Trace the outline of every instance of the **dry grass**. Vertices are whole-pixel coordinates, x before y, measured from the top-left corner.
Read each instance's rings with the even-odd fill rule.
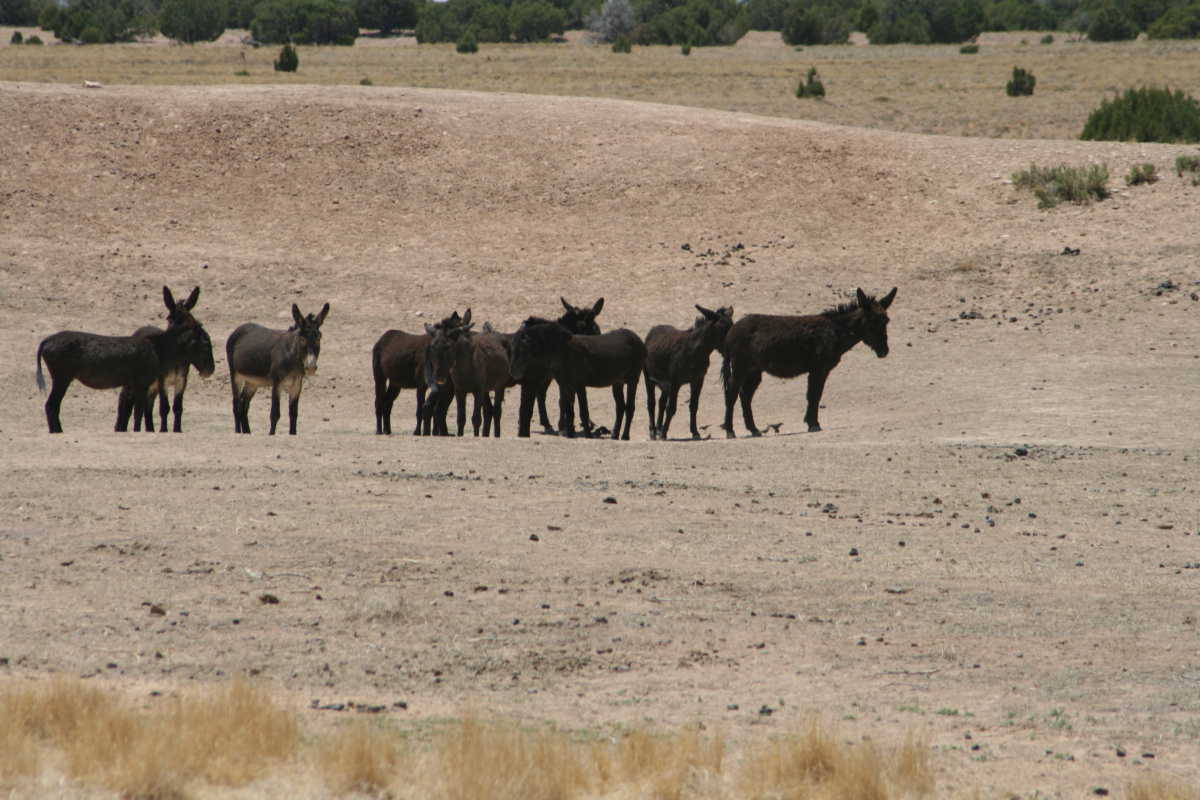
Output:
[[[803,730],[788,737],[770,742],[751,755],[741,775],[741,796],[758,800],[832,800],[852,797],[858,800],[885,800],[896,797],[929,795],[933,789],[933,774],[928,751],[923,744],[908,740],[890,757],[885,756],[872,744],[864,742],[853,746],[844,745],[814,718],[810,718]]]
[[[600,97],[667,103],[920,133],[1017,138],[1077,138],[1089,113],[1109,94],[1140,84],[1189,86],[1200,67],[1200,52],[1189,42],[1071,43],[1038,44],[1031,34],[1028,46],[1012,41],[980,45],[978,54],[964,59],[957,46],[811,47],[798,53],[787,47],[697,48],[686,58],[674,47],[635,48],[631,55],[615,55],[607,45],[483,45],[476,56],[457,55],[453,45],[417,46],[361,42],[353,47],[299,47],[300,70],[292,75],[272,70],[278,47],[251,48],[225,43],[189,46],[123,45],[84,47],[0,45],[0,80],[78,84],[91,79],[107,84],[254,85],[359,85],[366,77],[372,85]],[[1016,60],[1038,76],[1038,94],[1015,101],[1005,95],[1005,84]],[[798,103],[793,90],[811,66],[818,69],[828,93],[823,103]]]
[[[43,744],[61,750],[69,775],[106,786],[129,798],[170,798],[182,796],[188,783],[197,779],[216,784],[242,785],[263,775],[273,762],[293,755],[299,744],[299,724],[295,716],[276,707],[264,690],[234,681],[205,696],[185,699],[173,698],[146,713],[131,709],[110,694],[75,681],[57,680],[27,687],[9,687],[0,698],[4,752],[17,755],[19,768],[4,768],[8,778],[35,774],[38,748]]]
[[[1200,800],[1200,790],[1194,787],[1185,786],[1179,783],[1165,781],[1160,779],[1143,779],[1132,784],[1125,794],[1125,800]]]
[[[887,758],[867,743],[847,747],[813,718],[800,734],[755,747],[738,774],[724,775],[725,738],[704,735],[694,727],[667,736],[640,729],[598,742],[582,742],[556,729],[529,731],[498,722],[482,722],[469,712],[419,755],[408,751],[395,731],[356,722],[301,748],[298,718],[273,703],[263,689],[234,681],[199,697],[172,698],[147,711],[134,710],[113,695],[75,681],[56,681],[8,688],[0,693],[0,777],[7,785],[37,777],[45,766],[41,751],[60,757],[68,775],[82,782],[105,787],[128,799],[163,800],[184,797],[203,786],[240,786],[266,776],[273,765],[287,759],[296,775],[310,762],[336,796],[356,793],[454,800],[566,800],[570,798],[630,796],[669,800],[687,797],[820,798],[852,797],[862,800],[923,796],[933,791],[932,770],[926,745],[908,739]],[[1132,800],[1189,800],[1196,795],[1175,793],[1159,784],[1145,784],[1130,790]]]
[[[377,793],[386,790],[396,779],[402,755],[397,737],[390,732],[371,729],[361,720],[318,742],[315,758],[327,785],[338,795],[352,792]]]

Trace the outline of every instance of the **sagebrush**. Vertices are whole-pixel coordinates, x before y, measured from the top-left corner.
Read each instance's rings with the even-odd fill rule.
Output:
[[[1108,197],[1107,182],[1109,175],[1107,165],[1095,164],[1087,166],[1076,166],[1060,165],[1050,168],[1033,165],[1028,169],[1012,175],[1015,188],[1031,190],[1039,201],[1039,208],[1052,208],[1062,201],[1085,204],[1094,199],[1099,200]]]

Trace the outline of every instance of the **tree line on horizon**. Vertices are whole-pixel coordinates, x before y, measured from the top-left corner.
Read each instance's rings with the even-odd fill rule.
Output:
[[[390,0],[0,0],[0,25],[39,26],[61,40],[87,44],[131,41],[160,32],[175,41],[190,43],[215,40],[228,28],[249,29],[254,40],[267,44],[352,44],[363,28],[384,36],[412,30],[420,43],[455,42],[468,33],[481,43],[549,41],[569,30],[588,30],[601,42],[625,36],[636,45],[730,46],[750,30],[779,31],[787,45],[846,44],[852,31],[864,31],[871,44],[945,44],[969,42],[984,31],[1059,31],[1097,41],[1130,40],[1142,33],[1157,39],[1192,39],[1200,35],[1200,0],[740,0]]]

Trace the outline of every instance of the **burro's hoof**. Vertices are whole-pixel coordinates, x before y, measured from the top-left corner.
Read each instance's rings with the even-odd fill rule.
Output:
[[[813,423],[808,426],[808,432],[812,433],[821,431],[821,425]]]
[[[731,429],[726,429],[726,439],[735,439],[737,434]]]

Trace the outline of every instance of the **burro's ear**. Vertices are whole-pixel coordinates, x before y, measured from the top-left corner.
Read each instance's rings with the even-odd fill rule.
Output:
[[[881,306],[886,309],[892,304],[897,292],[897,288],[893,286],[893,289],[883,298],[879,301]]]
[[[719,318],[717,313],[696,304],[695,306],[700,313],[707,319],[711,321],[714,321]]]
[[[163,297],[164,303],[169,310],[174,311],[176,304],[172,294],[168,287],[164,284],[163,289]]]
[[[860,308],[865,308],[868,302],[868,297],[861,288],[856,288],[856,294],[859,306]]]
[[[453,329],[449,330],[451,334],[457,335],[465,333],[469,331],[473,328],[474,323],[469,322]]]
[[[319,314],[314,318],[314,321],[318,327],[322,324],[328,313],[330,309],[330,305],[327,301],[323,307]]]
[[[185,308],[190,311],[197,303],[200,292],[200,287],[196,286],[193,290],[184,304]]]
[[[604,298],[602,297],[597,300],[592,309],[593,316],[599,315],[604,305]]]
[[[560,301],[566,310],[569,312],[577,311],[578,310],[565,300],[565,298],[560,296]]]
[[[471,320],[471,315],[472,313],[469,307],[464,314],[460,323],[462,327],[469,327]]]
[[[424,323],[424,327],[428,335],[432,336],[436,335],[438,329],[437,329],[428,323]]]
[[[292,314],[297,326],[299,327],[303,325],[304,319],[297,304],[293,303],[292,308]]]

